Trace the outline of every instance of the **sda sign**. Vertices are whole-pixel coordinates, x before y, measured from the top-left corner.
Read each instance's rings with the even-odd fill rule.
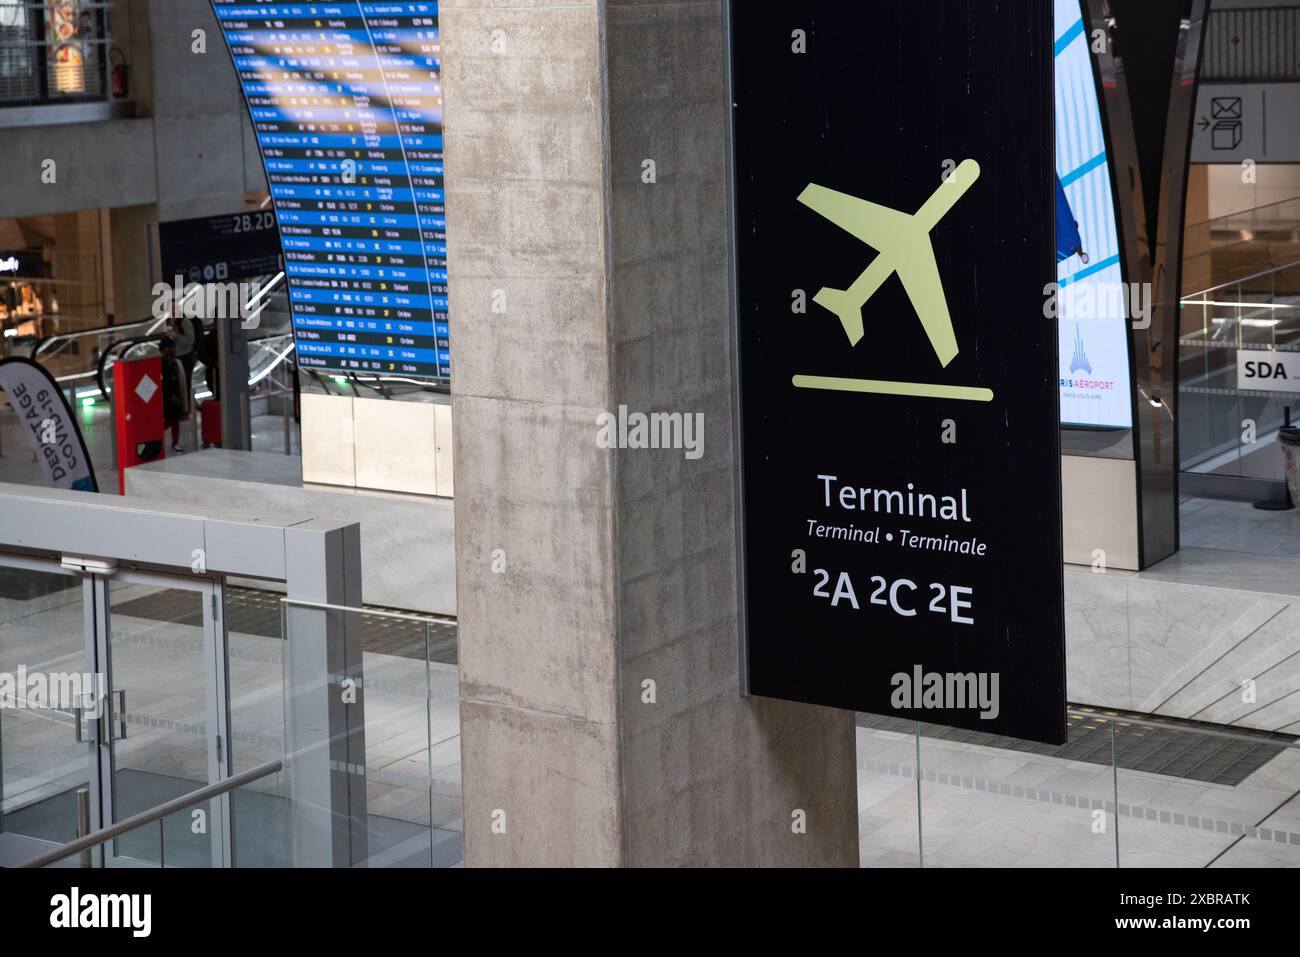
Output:
[[[1300,393],[1300,353],[1242,349],[1237,352],[1238,389],[1277,392]]]
[[[1052,9],[1049,3],[988,4],[986,0],[882,0],[868,4],[805,0],[778,6],[734,2],[729,6],[735,316],[741,494],[742,684],[751,694],[853,709],[1056,743],[1066,740],[1056,322],[1044,317],[1043,289],[1056,280]]]

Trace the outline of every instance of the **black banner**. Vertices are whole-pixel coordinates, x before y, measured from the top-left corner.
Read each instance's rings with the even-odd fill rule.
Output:
[[[882,0],[868,4],[805,0],[775,7],[733,2],[730,11],[735,262],[746,640],[743,678],[750,693],[930,721],[1058,744],[1066,739],[1056,327],[1045,311],[1045,286],[1055,281],[1052,8],[1046,0]]]

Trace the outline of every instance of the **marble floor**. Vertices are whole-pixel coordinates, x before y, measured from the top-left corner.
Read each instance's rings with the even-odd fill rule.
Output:
[[[1180,504],[1180,538],[1182,546],[1250,554],[1300,559],[1300,509],[1285,511],[1271,511],[1256,509],[1248,502],[1194,498],[1184,498]]]
[[[41,466],[34,457],[22,425],[7,402],[0,398],[0,483],[7,483],[43,486],[48,484]],[[74,410],[74,415],[83,435],[102,493],[118,494],[116,471],[113,466],[113,424],[110,406],[107,402],[101,401],[90,407],[80,407]],[[284,452],[283,417],[275,415],[255,415],[251,423],[253,452]],[[188,453],[197,447],[193,430],[188,422],[181,425],[180,446]],[[290,439],[294,459],[300,455],[298,426],[291,422]]]
[[[1300,866],[1300,749],[1285,751],[1233,788],[1163,775],[1123,770],[1116,775],[1110,767],[921,737],[920,742],[920,797],[917,785],[917,741],[913,735],[857,728],[860,859],[864,867],[916,867],[922,858],[927,867],[1116,867],[1147,867]]]

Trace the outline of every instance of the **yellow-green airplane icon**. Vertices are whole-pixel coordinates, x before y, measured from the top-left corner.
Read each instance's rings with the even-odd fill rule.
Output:
[[[929,233],[977,180],[981,171],[976,160],[966,159],[947,177],[915,214],[908,214],[814,184],[807,186],[797,200],[878,251],[878,255],[847,290],[823,288],[814,296],[814,301],[838,316],[853,346],[864,337],[862,308],[888,277],[897,272],[941,365],[946,367],[959,351]]]

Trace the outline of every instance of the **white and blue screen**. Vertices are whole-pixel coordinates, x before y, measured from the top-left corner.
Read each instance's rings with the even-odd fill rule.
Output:
[[[248,104],[280,230],[299,364],[304,368],[399,377],[449,377],[450,371],[445,225],[440,42],[437,2],[282,3],[211,0]]]
[[[1062,424],[1131,428],[1132,411],[1126,319],[1130,311],[1128,294],[1123,283],[1112,183],[1090,46],[1092,39],[1082,17],[1079,0],[1054,0],[1058,291],[1060,403]]]

